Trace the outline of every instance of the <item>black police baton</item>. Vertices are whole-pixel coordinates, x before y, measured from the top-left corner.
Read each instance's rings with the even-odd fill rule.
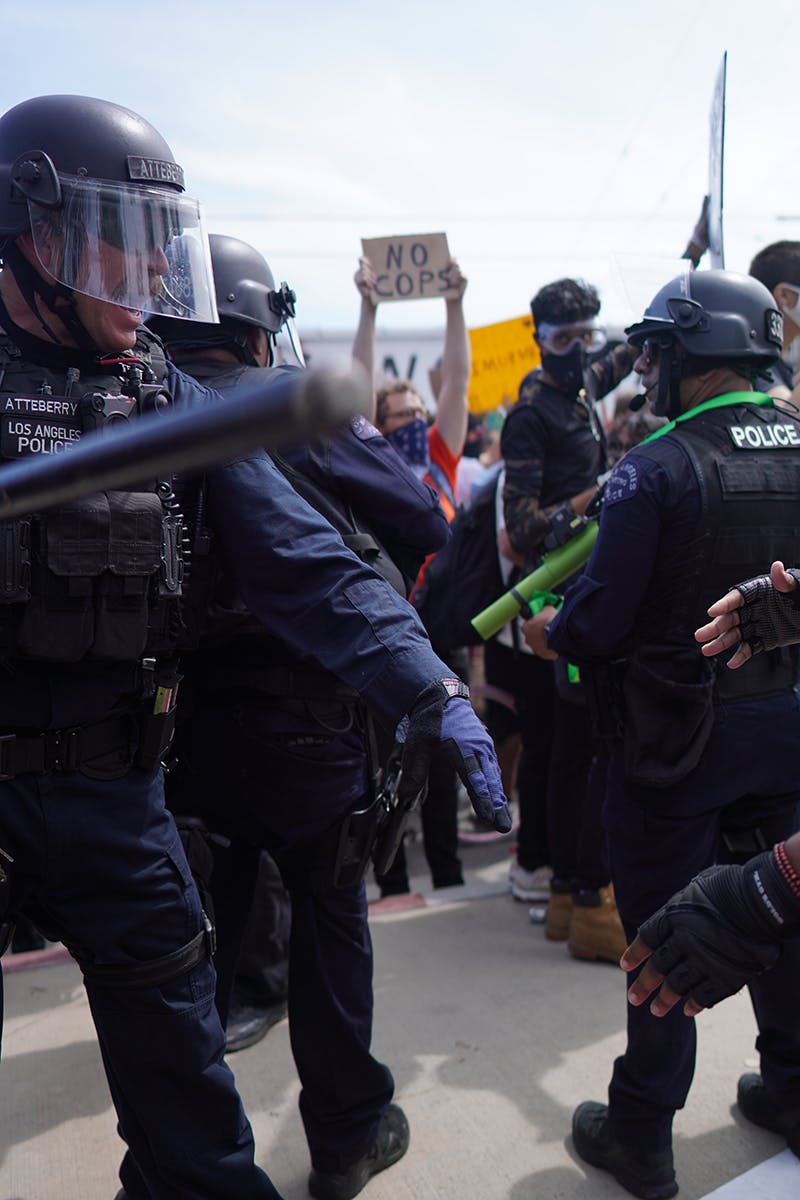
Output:
[[[100,431],[85,434],[73,447],[53,456],[33,455],[0,467],[0,520],[34,512],[101,491],[123,489],[160,475],[203,470],[255,448],[278,449],[332,429],[358,412],[365,412],[369,399],[367,382],[353,374],[324,369],[295,372],[279,381],[239,388],[224,398],[204,398],[188,409],[167,408],[130,420],[113,421]]]

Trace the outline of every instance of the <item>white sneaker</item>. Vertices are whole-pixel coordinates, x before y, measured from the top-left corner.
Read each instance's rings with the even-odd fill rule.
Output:
[[[516,860],[512,863],[509,873],[509,879],[511,892],[514,898],[523,902],[546,901],[550,899],[550,881],[552,877],[552,869],[548,866],[542,866],[532,871],[525,870]]]

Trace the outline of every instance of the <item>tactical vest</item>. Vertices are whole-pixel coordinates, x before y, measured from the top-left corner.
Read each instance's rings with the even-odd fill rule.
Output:
[[[710,409],[686,420],[662,438],[677,442],[693,468],[700,498],[700,518],[694,538],[676,580],[673,565],[657,567],[650,595],[668,597],[668,607],[663,612],[658,602],[643,606],[636,642],[677,646],[708,620],[707,607],[737,583],[766,569],[777,557],[789,563],[800,561],[800,420],[776,407],[745,404]],[[726,700],[784,690],[792,685],[791,654],[785,649],[757,656],[744,671],[719,670],[716,687],[720,698]],[[639,448],[637,453],[660,458],[660,438]],[[667,571],[671,578],[658,578]]]
[[[171,479],[144,481],[137,490],[99,493],[12,521],[0,522],[0,656],[60,662],[97,661],[131,662],[173,648],[177,637],[185,548],[183,522]],[[164,387],[167,367],[159,341],[141,329],[134,349],[93,363],[91,371],[42,367],[28,360],[8,336],[0,330],[0,458],[11,461],[32,454],[66,454],[83,434],[167,405],[171,400]]]
[[[774,559],[800,562],[800,421],[781,409],[743,403],[699,412],[635,451],[638,456],[663,461],[663,444],[669,441],[679,446],[696,479],[700,514],[690,545],[680,563],[659,559],[636,623],[633,652],[626,666],[622,684],[627,774],[633,781],[663,787],[678,781],[697,765],[714,724],[714,698],[725,702],[789,691],[794,683],[794,651],[785,648],[758,655],[742,669],[733,672],[724,667],[724,658],[703,658],[693,638],[693,631],[708,620],[707,608],[737,583],[767,569]]]

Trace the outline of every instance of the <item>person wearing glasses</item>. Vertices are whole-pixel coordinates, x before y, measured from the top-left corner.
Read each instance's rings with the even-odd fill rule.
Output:
[[[376,391],[374,424],[416,476],[435,491],[448,522],[452,522],[457,510],[457,473],[468,430],[468,388],[471,360],[470,345],[465,322],[463,299],[468,281],[454,258],[447,265],[447,280],[452,293],[445,301],[445,336],[436,392],[436,412],[433,419],[412,380],[400,378],[385,381]],[[458,853],[458,782],[451,766],[441,754],[432,760],[427,796],[421,810],[424,850],[434,889],[463,885],[462,863]],[[377,305],[374,268],[369,259],[361,257],[354,281],[361,296],[361,310],[352,355],[374,379]],[[411,892],[402,842],[391,868],[376,876],[382,898]],[[461,678],[468,680],[469,662],[465,647],[437,646],[437,652]],[[388,495],[385,502],[387,511],[404,507],[406,499],[399,491],[394,499]],[[411,593],[412,600],[432,556],[425,558]]]
[[[595,403],[629,374],[635,357],[627,343],[607,348],[606,332],[598,322],[601,301],[595,288],[582,280],[563,278],[543,286],[531,299],[535,341],[541,353],[541,365],[522,379],[517,402],[507,416],[501,436],[501,454],[505,464],[503,553],[526,575],[539,564],[542,554],[576,515],[582,515],[607,467],[605,432]],[[582,958],[618,960],[624,937],[615,906],[598,821],[594,790],[587,792],[593,749],[588,713],[580,685],[568,683],[567,662],[554,664],[508,650],[514,656],[515,696],[525,753],[520,767],[518,852],[509,872],[513,897],[531,903],[547,901],[544,932],[550,940],[567,940],[572,953]]]

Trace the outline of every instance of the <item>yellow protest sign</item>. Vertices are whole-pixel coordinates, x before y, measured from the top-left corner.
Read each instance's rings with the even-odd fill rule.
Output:
[[[535,368],[540,362],[539,348],[533,339],[533,318],[529,315],[469,330],[472,361],[468,400],[470,411],[477,414],[491,411],[501,405],[508,406],[516,401],[520,382],[526,374]]]

